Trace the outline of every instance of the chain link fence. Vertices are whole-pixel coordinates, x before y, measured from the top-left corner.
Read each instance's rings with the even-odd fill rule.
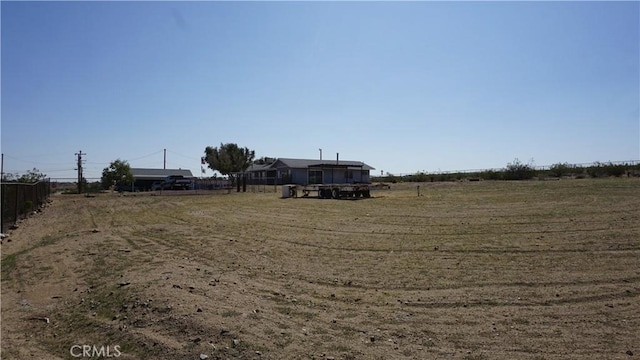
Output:
[[[3,233],[11,227],[15,225],[19,220],[27,217],[32,212],[40,208],[47,200],[51,193],[49,180],[45,180],[30,184],[24,183],[3,182],[1,185],[1,201],[2,205],[1,214],[1,232]]]

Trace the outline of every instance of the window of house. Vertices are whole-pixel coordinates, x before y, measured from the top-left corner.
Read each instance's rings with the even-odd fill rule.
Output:
[[[353,170],[346,170],[345,173],[345,179],[349,180],[353,179]]]
[[[322,179],[322,170],[309,170],[308,175],[308,183],[311,184],[320,184],[323,182]]]

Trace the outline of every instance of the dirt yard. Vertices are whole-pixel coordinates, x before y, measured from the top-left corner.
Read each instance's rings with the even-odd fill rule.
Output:
[[[439,183],[420,184],[422,196],[417,196],[416,184],[392,185],[391,189],[371,192],[374,198],[359,200],[278,199],[278,193],[245,193],[169,196],[102,194],[92,198],[69,195],[54,195],[50,207],[21,223],[2,243],[1,317],[2,359],[82,359],[82,345],[92,348],[94,358],[149,359],[640,359],[640,181],[636,179]]]

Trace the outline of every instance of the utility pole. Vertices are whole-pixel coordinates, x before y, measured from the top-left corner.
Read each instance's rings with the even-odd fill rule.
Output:
[[[163,169],[166,170],[166,149],[164,149],[164,156]]]
[[[81,149],[79,152],[74,154],[77,156],[77,160],[78,180],[77,179],[78,187],[78,194],[82,194],[82,182],[83,178],[82,161],[82,155],[86,155],[86,153],[82,153]]]

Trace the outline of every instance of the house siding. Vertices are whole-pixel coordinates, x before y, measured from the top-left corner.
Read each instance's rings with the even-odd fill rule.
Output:
[[[369,171],[367,170],[356,169],[334,168],[323,168],[323,182],[326,183],[344,184],[351,183],[369,183],[370,181]]]
[[[323,168],[324,183],[331,183],[335,184],[342,183],[346,183],[346,179],[344,175],[344,169],[336,168]]]
[[[298,184],[302,185],[307,183],[308,179],[307,169],[291,169],[291,183]]]
[[[368,170],[362,170],[361,173],[361,179],[363,183],[369,183],[371,182],[370,177],[370,171]]]

